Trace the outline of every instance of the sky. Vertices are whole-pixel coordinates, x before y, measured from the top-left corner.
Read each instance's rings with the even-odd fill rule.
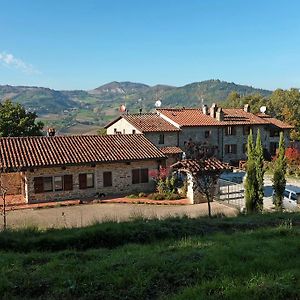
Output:
[[[211,79],[216,79],[268,89],[300,87],[300,0],[253,0],[249,1],[235,0],[72,0],[0,0],[0,84],[42,86],[57,89],[82,89],[89,90],[111,81],[129,81],[146,83],[150,85],[165,84],[180,86],[193,82]]]

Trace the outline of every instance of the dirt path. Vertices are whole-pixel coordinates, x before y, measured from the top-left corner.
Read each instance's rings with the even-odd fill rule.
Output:
[[[35,209],[29,209],[9,212],[8,217],[8,228],[16,228],[32,226],[41,228],[66,227],[77,227],[86,226],[97,222],[114,221],[118,222],[140,217],[151,218],[164,218],[174,216],[182,216],[186,215],[190,217],[195,217],[207,215],[207,203],[193,205],[171,206],[135,204],[119,204],[115,203],[111,204],[106,203],[104,204],[93,204],[64,207]],[[237,214],[237,210],[219,203],[215,202],[212,205],[212,210],[213,214],[223,214],[227,216],[233,216]]]

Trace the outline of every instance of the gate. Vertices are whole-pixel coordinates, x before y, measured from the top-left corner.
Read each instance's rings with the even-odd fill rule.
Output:
[[[237,183],[221,179],[219,179],[218,186],[217,200],[224,203],[224,202],[231,205],[241,208],[245,206],[244,192],[244,188],[243,183]]]

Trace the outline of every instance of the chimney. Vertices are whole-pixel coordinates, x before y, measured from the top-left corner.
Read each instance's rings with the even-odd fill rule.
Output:
[[[56,134],[55,128],[48,128],[48,136],[50,137],[51,136],[55,136],[55,132]]]
[[[207,105],[203,105],[202,108],[202,110],[203,114],[207,115],[208,113],[208,109]]]
[[[250,112],[250,105],[249,104],[245,104],[244,107],[244,111],[246,112]]]
[[[224,119],[224,113],[221,107],[220,106],[217,110],[216,115],[216,119],[219,121],[223,121]]]
[[[216,116],[217,106],[214,102],[210,108],[210,117],[215,118]]]

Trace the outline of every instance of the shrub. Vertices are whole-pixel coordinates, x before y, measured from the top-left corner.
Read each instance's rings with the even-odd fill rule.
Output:
[[[166,197],[167,200],[177,200],[181,199],[181,196],[177,194],[173,193],[169,193],[171,194],[167,194]]]
[[[131,194],[127,196],[127,198],[136,199],[134,198],[139,198],[138,195],[134,194]]]
[[[143,192],[142,192],[138,194],[139,198],[143,198],[147,197],[147,194]]]
[[[166,198],[165,194],[157,193],[151,193],[153,194],[149,194],[148,197],[149,198],[153,200],[165,200]]]

